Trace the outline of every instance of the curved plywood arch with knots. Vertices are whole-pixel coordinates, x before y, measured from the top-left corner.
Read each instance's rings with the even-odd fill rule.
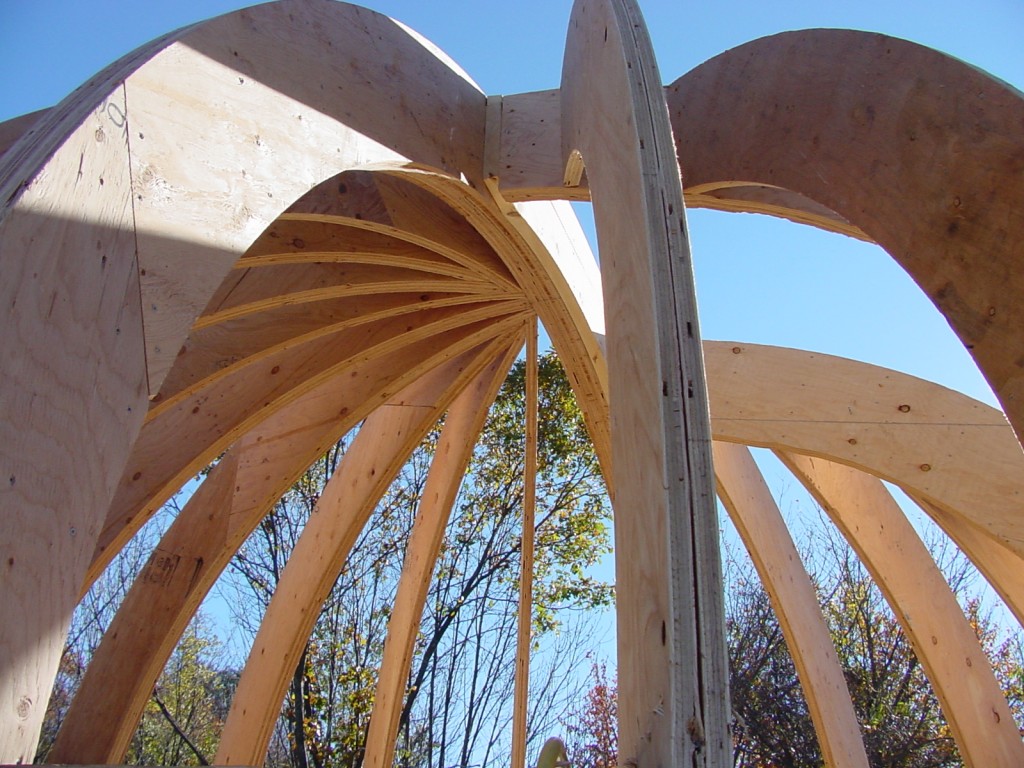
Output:
[[[678,452],[670,432],[697,426],[706,415],[681,420],[659,398],[685,405],[708,367],[712,421],[702,436],[800,454],[859,468],[900,485],[965,549],[1019,617],[1023,616],[1020,448],[1000,413],[924,382],[826,356],[736,344],[699,344],[695,311],[676,270],[685,260],[678,154],[689,204],[765,212],[878,242],[910,270],[971,348],[1019,431],[1020,282],[1014,248],[1021,240],[1021,96],[960,63],[910,44],[864,33],[816,31],[778,36],[725,53],[663,90],[638,10],[632,0],[581,0],[574,9],[561,90],[487,98],[455,66],[400,25],[368,10],[322,0],[256,7],[172,34],[113,65],[58,107],[0,127],[0,302],[11,309],[4,331],[0,460],[9,476],[0,523],[5,578],[0,618],[0,761],[30,756],[66,621],[76,598],[152,511],[193,472],[224,454],[155,553],[96,658],[51,760],[117,762],[173,640],[240,541],[304,466],[357,421],[368,419],[346,477],[398,466],[409,445],[457,398],[489,366],[506,364],[527,324],[539,314],[566,365],[625,523],[629,499],[661,493],[647,473],[630,471],[635,434],[665,434],[654,460],[668,477],[685,461],[710,470],[700,451]],[[725,734],[714,693],[704,718],[659,728],[643,719],[660,708],[647,694],[665,682],[684,709],[693,698],[669,678],[653,626],[626,635],[651,640],[646,687],[626,662],[624,735],[638,755],[671,754],[661,730],[706,756],[694,733]],[[829,672],[819,642],[800,636],[791,642],[816,701],[830,763],[861,752]],[[966,759],[980,765],[1017,760],[1020,738],[971,724],[993,691],[959,694],[940,669],[942,694]],[[592,197],[605,258],[606,329],[596,265],[563,208],[521,200]],[[873,567],[898,607],[929,598]],[[679,548],[659,560],[638,556],[664,593]],[[273,716],[278,692],[242,695],[256,720]],[[260,633],[285,646],[303,635],[270,616]],[[974,95],[950,107],[937,88],[955,82]],[[943,645],[972,660],[965,634],[950,633]],[[785,108],[742,119],[769,102],[810,110],[793,119]],[[712,603],[718,576],[706,564],[697,569]],[[408,636],[415,620],[411,607],[395,630]],[[328,578],[313,559],[302,579]],[[687,623],[669,598],[663,615]],[[619,541],[636,557],[642,537]],[[474,428],[451,438],[464,451]],[[813,147],[812,156],[797,162],[796,147]],[[371,504],[380,478],[356,506]],[[385,56],[388,77],[371,76]],[[647,245],[631,253],[638,232]]]
[[[108,550],[123,528],[103,523],[130,451],[145,452],[136,442],[149,396],[156,395],[190,327],[233,264],[285,205],[331,174],[377,161],[415,161],[479,180],[484,124],[484,96],[466,78],[394,21],[371,11],[339,3],[310,1],[260,6],[174,33],[116,63],[36,121],[5,152],[0,163],[0,261],[5,275],[3,303],[20,309],[0,348],[7,365],[3,397],[13,413],[31,414],[30,420],[2,421],[0,441],[14,499],[1,524],[8,570],[0,619],[6,658],[19,660],[19,668],[0,676],[0,698],[4,703],[3,760],[29,759],[60,650],[59,640],[103,527]],[[357,69],[384,52],[397,73],[385,83],[368,82]],[[36,282],[26,263],[43,276],[68,275],[70,283],[51,307],[52,283]],[[97,451],[87,457],[55,448],[61,445],[93,445]],[[334,50],[346,50],[352,63],[324,66]],[[54,552],[38,555],[14,542],[28,540]],[[45,584],[57,591],[40,603],[30,597]],[[157,483],[174,485],[173,470]],[[148,464],[129,473],[150,474]],[[69,507],[55,517],[44,510]]]
[[[877,34],[839,30],[812,30],[782,34],[749,43],[713,58],[665,89],[676,129],[677,148],[688,185],[715,186],[732,182],[777,186],[813,200],[862,230],[903,266],[949,322],[990,383],[1019,437],[1024,435],[1024,371],[1019,362],[1024,341],[1024,271],[1019,268],[1019,245],[1024,239],[1024,153],[1019,130],[1024,121],[1024,99],[1015,89],[956,59],[915,44]],[[685,118],[694,113],[703,117],[692,126]]]

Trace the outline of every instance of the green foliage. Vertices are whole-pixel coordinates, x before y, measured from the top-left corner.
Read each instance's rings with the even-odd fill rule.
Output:
[[[208,764],[215,751],[237,680],[237,673],[224,669],[221,653],[221,644],[208,620],[200,612],[190,624],[168,662],[145,709],[138,729],[131,742],[126,760],[129,764],[152,765],[189,765]]]
[[[499,392],[472,457],[444,537],[414,654],[411,675],[401,716],[398,765],[488,764],[506,759],[522,522],[525,364],[518,361]],[[268,762],[272,765],[324,768],[360,765],[391,605],[394,601],[407,543],[443,422],[414,451],[371,518],[335,582],[290,687]],[[534,630],[536,643],[575,629],[574,617],[611,604],[612,586],[590,576],[591,567],[610,551],[609,508],[596,458],[564,372],[553,352],[539,359],[541,413],[537,503]],[[247,599],[237,600],[243,625],[268,602],[288,556],[345,449],[343,441],[299,480],[244,546],[232,566]],[[543,684],[536,689],[537,705],[530,725],[542,732],[554,725],[583,658],[581,641],[552,643]]]

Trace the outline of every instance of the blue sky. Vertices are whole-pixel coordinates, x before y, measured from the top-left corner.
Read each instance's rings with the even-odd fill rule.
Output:
[[[762,216],[693,211],[689,213],[704,337],[794,346],[865,360],[938,381],[992,403],[992,395],[949,327],[895,263],[876,247]],[[732,0],[713,3],[649,0],[642,5],[666,83],[721,51],[752,39],[788,29],[838,26],[883,32],[934,47],[976,65],[1019,88],[1024,86],[1024,4],[1017,0],[983,0],[979,2],[792,2],[772,3]],[[52,105],[97,70],[160,33],[246,5],[232,0],[180,0],[170,3],[99,0],[87,3],[64,0],[0,0],[0,120]],[[570,3],[535,0],[505,3],[458,0],[380,0],[369,5],[410,25],[446,50],[488,93],[510,93],[557,86]]]

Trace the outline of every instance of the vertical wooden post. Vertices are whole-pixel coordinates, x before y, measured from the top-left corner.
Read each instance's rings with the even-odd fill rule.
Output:
[[[600,251],[606,321],[615,522],[619,687],[619,757],[623,765],[724,767],[732,764],[722,581],[706,386],[680,176],[661,81],[647,32],[635,0],[576,0],[569,25],[560,94],[563,161],[582,155],[593,204]]]
[[[532,624],[532,590],[534,555],[536,482],[538,455],[538,399],[539,395],[537,321],[535,316],[528,331],[526,349],[524,486],[517,646],[513,717],[512,768],[524,768],[527,736],[526,718],[529,683],[529,660]]]

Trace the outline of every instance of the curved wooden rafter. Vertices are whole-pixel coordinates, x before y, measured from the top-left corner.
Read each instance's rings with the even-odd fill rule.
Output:
[[[231,275],[211,301],[199,322],[199,328],[289,304],[307,303],[340,296],[374,295],[383,293],[424,291],[442,291],[495,296],[512,293],[514,289],[500,288],[484,280],[475,278],[467,271],[460,277],[424,273],[420,270],[384,265],[360,263],[344,264],[324,260],[319,262],[253,267]]]
[[[493,401],[521,345],[520,338],[516,344],[455,401],[448,413],[431,464],[407,546],[401,575],[390,618],[374,696],[374,706],[367,733],[363,764],[367,768],[388,768],[393,765],[395,744],[415,645],[429,588],[454,502],[478,437]]]
[[[867,768],[868,762],[861,733],[842,669],[820,607],[815,589],[806,571],[775,501],[748,449],[740,445],[716,442],[713,447],[718,494],[742,539],[768,594],[798,674],[825,763],[830,768]]]
[[[887,599],[932,684],[966,766],[1008,766],[1024,764],[1024,742],[977,637],[932,558],[897,504],[879,480],[859,471],[834,463],[784,452],[776,454],[798,478],[839,527]]]
[[[956,59],[912,43],[877,34],[838,30],[787,32],[740,46],[709,60],[665,89],[676,130],[677,150],[689,186],[737,181],[783,187],[833,211],[893,255],[941,311],[987,378],[1019,436],[1024,435],[1024,371],[1018,363],[1024,343],[1024,278],[1016,251],[1024,236],[1024,151],[1019,130],[1024,120],[1024,98],[1010,86]],[[685,120],[696,113],[700,121]]]
[[[121,762],[158,675],[199,604],[249,533],[304,470],[365,415],[368,406],[381,396],[368,382],[354,382],[335,379],[267,420],[229,449],[198,488],[159,543],[143,573],[136,580],[94,656],[47,759],[53,762],[87,762],[106,764]],[[463,353],[427,371],[380,407],[402,408],[408,404],[432,403],[435,410],[421,414],[427,429],[457,393],[508,344],[500,338]],[[404,436],[407,444],[417,432]]]
[[[214,398],[208,391],[174,406],[167,418],[150,422],[138,439],[120,487],[101,530],[89,576],[93,580],[132,534],[189,478],[213,461],[234,439],[319,384],[342,373],[349,379],[364,376],[380,381],[391,366],[409,371],[411,359],[454,354],[520,325],[527,314],[523,307],[514,305],[504,312],[486,308],[474,317],[452,313],[449,318],[458,322],[454,327],[444,321],[416,328],[416,333],[405,333],[406,318],[391,323],[397,335],[385,338],[372,355],[352,355],[353,348],[336,344],[313,349],[324,356],[298,356],[292,350],[285,353],[302,364],[312,363],[314,373],[301,369],[294,383],[274,384],[274,367],[280,364],[272,357],[258,363],[241,375],[237,388],[228,387],[222,379],[214,385],[220,393],[204,419],[203,405]],[[173,436],[188,433],[194,441],[187,445]]]
[[[357,172],[350,172],[324,182],[301,198],[279,218],[283,221],[317,222],[342,224],[388,235],[431,250],[464,267],[480,278],[514,289],[516,284],[507,267],[482,234],[449,202],[410,182],[404,175],[386,172],[403,166],[398,163],[377,163]]]
[[[1019,623],[1024,627],[1024,579],[1020,576],[1024,569],[1024,558],[1009,548],[1001,541],[992,537],[986,532],[972,525],[965,525],[962,517],[909,491],[908,496],[930,516],[970,560],[1000,597]]]
[[[586,168],[599,244],[607,325],[608,393],[616,551],[630,555],[616,558],[619,760],[640,765],[728,764],[732,747],[721,569],[705,378],[681,183],[660,76],[642,16],[633,0],[576,0],[570,17],[561,80],[561,164],[565,186],[574,186]]]
[[[324,490],[291,555],[264,616],[243,672],[224,728],[215,761],[225,765],[256,765],[265,754],[287,685],[321,607],[344,564],[349,551],[377,503],[415,445],[436,420],[423,420],[417,430],[408,409],[389,409],[380,414],[380,425],[368,431],[364,425],[343,461]],[[479,375],[471,388],[486,390],[491,381],[496,381],[491,399],[522,344],[521,330]]]
[[[577,186],[565,188],[560,145],[561,116],[558,90],[503,95],[501,108],[493,118],[496,148],[496,177],[500,178],[499,193],[506,203],[561,199],[586,201],[591,199],[588,180],[584,173]],[[685,173],[688,164],[681,159],[681,168],[684,172],[684,201],[687,208],[705,208],[730,212],[759,213],[770,215],[863,240],[873,242],[867,234],[834,211],[804,195],[769,184],[732,180],[691,184]]]
[[[820,456],[867,471],[949,511],[1024,557],[1024,523],[1018,514],[1024,494],[1018,479],[1024,476],[1024,455],[1002,413],[991,407],[936,384],[876,366],[812,352],[748,344],[712,342],[704,346],[709,376],[714,383],[711,400],[714,435],[717,439]]]
[[[7,597],[0,606],[4,657],[19,660],[19,669],[0,676],[0,701],[4,702],[0,760],[30,760],[61,651],[61,636],[146,410],[146,396],[157,393],[193,322],[237,259],[280,212],[281,201],[293,201],[328,176],[372,162],[413,160],[478,181],[484,129],[484,95],[403,27],[383,16],[345,4],[308,2],[261,6],[169,35],[117,62],[36,121],[0,159],[0,264],[3,306],[18,305],[17,325],[3,334],[0,355],[6,360],[5,407],[27,417],[0,422],[0,451],[16,497],[13,510],[1,517],[0,542],[45,541],[53,558],[4,545]],[[32,280],[27,264],[39,275],[67,275],[70,282],[55,316],[50,280]],[[384,57],[396,73],[384,83],[371,82],[358,71]],[[47,460],[55,445],[93,446],[90,459],[66,450]],[[56,585],[48,600],[25,603],[41,584]],[[48,406],[31,408],[44,381]],[[343,49],[349,65],[323,66]]]
[[[377,229],[371,229],[364,220],[346,217],[328,221],[282,218],[277,219],[251,246],[236,264],[234,269],[285,263],[300,263],[306,261],[337,261],[355,263],[365,261],[459,277],[467,274],[466,266],[452,260],[439,251],[437,246],[426,247]],[[444,229],[438,229],[434,237],[445,234]]]
[[[495,300],[506,300],[507,296],[482,297],[477,294],[423,292],[423,285],[418,290],[365,296],[346,296],[303,304],[289,304],[204,328],[193,333],[179,355],[179,364],[165,378],[164,390],[169,398],[184,397],[211,383],[214,379],[240,367],[252,365],[269,356],[325,337],[400,316],[410,316],[408,321],[415,322],[421,312],[459,307],[474,309]]]
[[[569,206],[540,202],[528,208],[518,209],[502,201],[489,183],[493,198],[489,200],[450,176],[421,168],[393,168],[384,169],[385,174],[399,177],[444,201],[476,229],[498,255],[531,302],[561,359],[585,417],[590,434],[610,488],[614,486],[607,407],[607,368],[596,334],[604,334],[603,313],[600,297],[600,274],[589,245]]]

